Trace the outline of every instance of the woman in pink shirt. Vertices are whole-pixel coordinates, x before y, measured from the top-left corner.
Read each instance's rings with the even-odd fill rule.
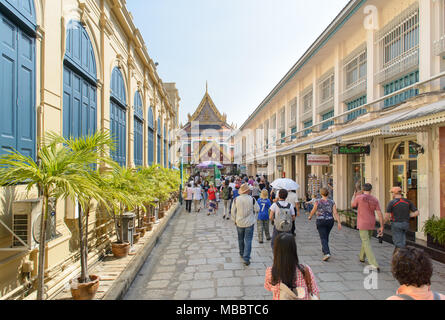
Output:
[[[431,279],[433,272],[433,266],[430,258],[423,250],[411,247],[407,247],[405,248],[398,248],[393,252],[392,267],[392,271],[393,275],[401,285],[397,291],[396,295],[387,298],[387,300],[445,300],[445,295],[434,292],[431,289]]]
[[[289,289],[296,291],[302,291],[301,300],[310,300],[310,295],[317,297],[319,300],[319,289],[312,271],[308,265],[303,264],[299,264],[295,239],[291,233],[281,233],[276,239],[274,245],[274,259],[272,267],[267,268],[266,273],[264,287],[267,291],[272,291],[273,295],[273,300],[280,300],[280,282],[284,283]],[[310,279],[310,284],[306,283],[305,278]],[[309,286],[312,289],[310,293]]]

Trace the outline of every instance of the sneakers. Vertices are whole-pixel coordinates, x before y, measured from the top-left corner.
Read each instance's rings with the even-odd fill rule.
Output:
[[[327,255],[324,255],[323,259],[321,260],[326,261],[332,256],[330,254],[325,254]]]
[[[250,261],[244,261],[244,265],[247,266],[251,265],[250,264]]]
[[[222,218],[225,219],[225,215],[224,214]]]
[[[262,244],[264,242],[262,240],[258,242]]]

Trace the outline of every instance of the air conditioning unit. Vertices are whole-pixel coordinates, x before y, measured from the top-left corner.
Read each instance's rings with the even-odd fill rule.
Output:
[[[43,202],[42,199],[31,199],[25,200],[14,201],[12,205],[12,230],[16,236],[18,236],[23,242],[23,243],[14,236],[12,238],[12,247],[14,248],[27,246],[31,250],[35,248],[39,245],[40,237],[40,231],[42,207]],[[46,240],[49,241],[56,235],[55,201],[49,201],[49,220],[46,232]]]

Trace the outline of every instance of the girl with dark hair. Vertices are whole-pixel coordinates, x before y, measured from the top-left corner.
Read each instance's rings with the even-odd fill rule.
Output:
[[[266,273],[264,287],[267,291],[272,291],[273,295],[273,300],[286,300],[282,295],[280,298],[282,285],[284,284],[295,294],[296,298],[303,300],[319,299],[319,289],[312,271],[308,265],[300,264],[298,258],[296,242],[292,234],[286,233],[282,233],[277,236],[273,249],[274,257],[273,266],[266,269]]]

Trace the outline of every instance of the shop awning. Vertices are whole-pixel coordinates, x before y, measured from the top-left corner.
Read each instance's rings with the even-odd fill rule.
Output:
[[[445,99],[437,102],[414,109],[412,108],[390,113],[369,121],[354,124],[336,131],[327,133],[285,146],[276,150],[275,154],[280,155],[284,155],[302,152],[312,149],[315,149],[342,143],[363,142],[369,141],[372,137],[381,136],[406,135],[414,134],[422,127],[428,126],[439,123],[445,123]]]
[[[423,127],[434,125],[434,124],[445,123],[445,99],[437,102],[412,110],[401,117],[397,121],[397,122],[391,125],[391,131],[396,132],[407,130],[417,130]]]

